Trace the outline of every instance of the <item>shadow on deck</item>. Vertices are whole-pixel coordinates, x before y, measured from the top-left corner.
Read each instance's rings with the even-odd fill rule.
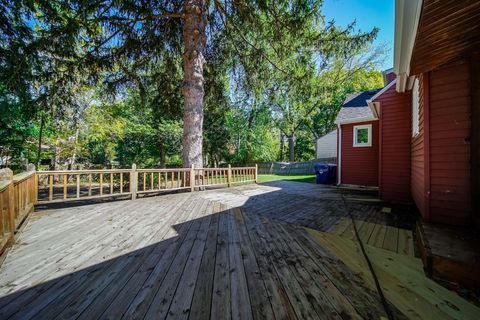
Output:
[[[375,268],[396,318],[478,318],[480,310],[423,276],[420,260],[409,254],[398,254],[400,227],[405,227],[409,220],[382,213],[383,204],[376,203],[370,195],[345,193],[337,189],[285,181],[201,192],[166,195],[161,197],[105,203],[40,212],[31,217],[0,269],[0,319],[98,318],[109,319],[157,319],[164,318],[187,319],[280,319],[353,318],[378,319],[386,314],[355,240],[348,237],[346,203],[359,225],[364,237],[371,238],[378,225],[386,227],[382,243],[389,242],[391,251],[367,245],[368,253],[375,259]],[[388,234],[396,235],[396,244],[386,238]]]

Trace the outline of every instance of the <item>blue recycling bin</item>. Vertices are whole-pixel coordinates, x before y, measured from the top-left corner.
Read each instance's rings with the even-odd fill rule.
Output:
[[[337,166],[334,164],[328,164],[329,167],[328,178],[330,184],[335,184],[336,182],[336,178]]]
[[[328,183],[329,175],[329,168],[328,164],[320,163],[318,163],[314,165],[316,177],[316,183],[319,184],[326,184]]]
[[[332,164],[318,163],[314,165],[316,177],[316,183],[319,184],[331,184],[335,183],[336,177],[336,165]]]

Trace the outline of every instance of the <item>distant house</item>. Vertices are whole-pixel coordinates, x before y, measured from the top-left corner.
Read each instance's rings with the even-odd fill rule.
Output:
[[[332,130],[332,131],[321,137],[316,140],[316,159],[336,158],[337,156],[337,130]]]
[[[381,89],[377,89],[353,94],[347,97],[337,116],[336,120],[338,135],[337,175],[339,184],[369,186],[378,187],[378,158],[379,142],[378,117],[372,108],[368,105],[367,101],[377,94]]]

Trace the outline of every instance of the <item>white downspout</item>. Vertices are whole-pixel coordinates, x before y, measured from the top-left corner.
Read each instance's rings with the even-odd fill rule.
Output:
[[[338,157],[337,176],[337,185],[340,185],[341,183],[341,164],[342,156],[341,158],[342,142],[342,137],[341,126],[342,125],[338,124],[338,147],[337,145],[338,151]]]

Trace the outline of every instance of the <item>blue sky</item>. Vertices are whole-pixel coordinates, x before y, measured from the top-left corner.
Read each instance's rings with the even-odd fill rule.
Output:
[[[354,20],[357,20],[357,28],[363,31],[369,31],[375,26],[381,29],[373,46],[386,46],[386,59],[379,68],[383,70],[393,67],[393,46],[394,24],[394,0],[324,0],[323,9],[323,13],[326,17],[328,21],[334,19],[337,25],[341,26],[345,26]]]

